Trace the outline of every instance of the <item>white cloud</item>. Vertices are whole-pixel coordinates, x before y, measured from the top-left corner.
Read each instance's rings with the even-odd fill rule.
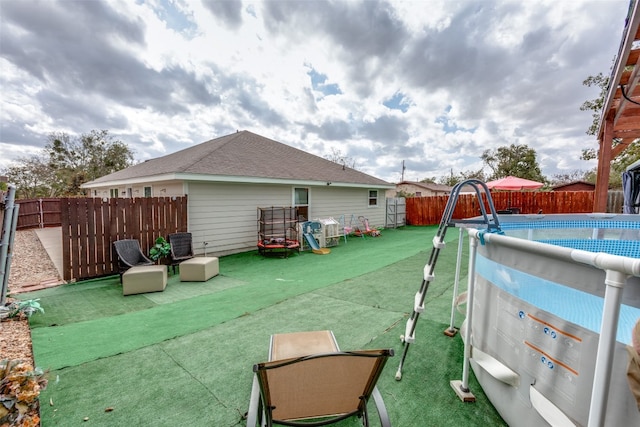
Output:
[[[526,144],[537,151],[544,175],[590,168],[596,165],[578,160],[582,149],[594,146],[594,140],[584,134],[591,121],[590,113],[578,111],[581,102],[597,97],[597,90],[580,84],[587,76],[608,71],[621,37],[629,1],[408,1],[313,1],[226,2],[175,0],[96,2],[60,2],[41,3],[28,0],[0,3],[0,79],[3,89],[0,111],[2,122],[0,169],[13,159],[42,147],[49,132],[60,131],[76,134],[105,128],[131,146],[140,160],[160,156],[243,128],[323,156],[335,148],[355,159],[360,169],[385,180],[398,181],[403,159],[407,165],[406,178],[418,179],[480,169],[483,150],[513,143]],[[336,93],[313,89],[310,71],[326,77],[323,87],[340,88]],[[383,104],[400,93],[406,98],[405,111],[391,110]]]

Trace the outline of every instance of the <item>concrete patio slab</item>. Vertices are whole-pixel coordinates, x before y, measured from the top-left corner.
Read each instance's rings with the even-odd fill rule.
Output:
[[[63,272],[62,242],[62,232],[61,227],[50,227],[48,228],[43,228],[34,230],[58,272],[61,279],[64,277]]]

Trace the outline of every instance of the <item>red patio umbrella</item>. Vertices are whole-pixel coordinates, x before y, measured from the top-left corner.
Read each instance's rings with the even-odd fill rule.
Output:
[[[487,182],[486,184],[489,189],[504,190],[516,191],[541,188],[545,184],[542,183],[512,176],[509,176],[495,180]]]
[[[508,176],[496,180],[487,182],[486,184],[489,189],[513,191],[517,191],[538,189],[542,187],[545,183],[542,183],[512,176]],[[508,209],[512,209],[511,206],[511,195],[509,195],[509,205]],[[517,211],[512,211],[515,213],[519,213],[519,208],[517,208]]]

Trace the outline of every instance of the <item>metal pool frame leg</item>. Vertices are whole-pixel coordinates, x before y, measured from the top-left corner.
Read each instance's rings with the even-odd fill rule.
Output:
[[[457,254],[456,269],[455,273],[453,293],[452,297],[451,312],[450,323],[449,328],[444,331],[445,335],[452,337],[459,331],[455,327],[455,313],[457,309],[458,301],[458,296],[459,282],[462,259],[462,250],[464,239],[464,232],[463,228],[459,228],[458,250]]]
[[[597,351],[588,421],[588,426],[603,426],[605,421],[613,359],[615,347],[622,292],[628,276],[624,273],[610,269],[606,270],[605,282],[606,286],[602,319]]]

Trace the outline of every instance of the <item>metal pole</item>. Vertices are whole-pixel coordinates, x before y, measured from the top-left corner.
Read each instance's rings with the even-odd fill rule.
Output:
[[[2,239],[0,243],[0,305],[4,305],[8,287],[9,265],[10,258],[8,256],[9,247],[13,239],[13,235],[15,232],[15,227],[17,223],[17,217],[15,222],[14,219],[14,207],[15,193],[16,189],[14,185],[9,185],[7,194],[5,197],[5,204],[2,234]]]
[[[463,371],[462,384],[461,388],[463,392],[469,392],[469,372],[471,353],[472,320],[474,300],[475,274],[476,253],[478,242],[476,238],[469,238],[470,251],[469,258],[467,299],[466,320],[466,326],[464,344],[464,350]]]
[[[621,272],[607,269],[605,281],[606,286],[602,319],[597,351],[588,422],[588,427],[599,427],[604,425],[605,419],[615,345],[622,292],[628,276]]]
[[[38,199],[39,219],[39,228],[44,228],[44,222],[43,203],[41,198],[39,199]]]
[[[459,227],[459,236],[457,258],[453,292],[451,308],[451,313],[449,329],[444,333],[451,336],[455,335],[455,313],[457,309],[456,305],[457,301],[458,294],[460,273],[462,260],[462,250],[464,238],[464,231],[462,227]]]

